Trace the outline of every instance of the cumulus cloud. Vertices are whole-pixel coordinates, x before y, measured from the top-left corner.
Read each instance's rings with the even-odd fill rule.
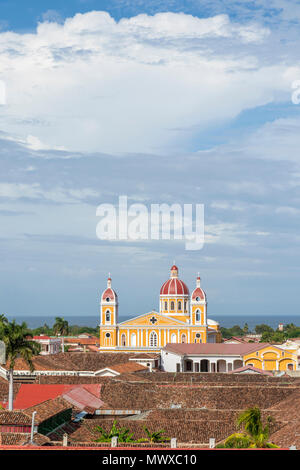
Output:
[[[0,56],[1,78],[7,83],[7,106],[0,117],[0,127],[9,133],[19,134],[34,149],[52,148],[104,152],[145,152],[157,153],[173,149],[185,150],[188,141],[198,134],[199,129],[204,130],[215,123],[230,120],[246,109],[265,104],[290,93],[289,62],[274,59],[269,29],[255,22],[239,23],[222,14],[207,18],[200,18],[181,13],[160,13],[152,16],[144,14],[115,21],[108,13],[95,11],[65,19],[64,23],[42,21],[34,34],[0,33]],[[297,74],[297,68],[293,67],[293,74]]]

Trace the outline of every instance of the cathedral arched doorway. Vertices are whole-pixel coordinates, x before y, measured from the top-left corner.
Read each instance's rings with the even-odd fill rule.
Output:
[[[123,334],[121,336],[121,344],[122,346],[126,346],[126,336],[127,335]]]
[[[186,335],[184,334],[182,334],[181,339],[181,343],[186,343],[187,342]]]

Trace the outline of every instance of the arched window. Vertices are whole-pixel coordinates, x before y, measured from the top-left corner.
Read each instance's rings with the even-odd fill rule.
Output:
[[[106,318],[106,323],[110,323],[111,317],[110,312],[108,309],[106,312],[105,320]]]
[[[170,310],[172,311],[176,310],[175,309],[174,301],[171,301],[171,305]]]
[[[136,335],[137,334],[133,333],[131,335],[131,346],[134,346],[135,348],[136,344]]]
[[[181,342],[184,343],[186,343],[186,335],[184,334],[182,334],[181,338]]]
[[[154,332],[153,331],[150,335],[150,346],[152,347],[156,347],[157,345],[157,334]]]
[[[123,334],[121,336],[121,344],[122,346],[126,346],[126,336],[127,335]]]
[[[181,301],[178,301],[178,310],[181,310],[182,306],[182,305]]]
[[[165,302],[165,308],[164,308],[166,312],[168,309],[168,304],[166,300]]]
[[[171,343],[176,343],[177,341],[177,336],[174,332],[171,336]]]
[[[196,322],[200,322],[201,318],[201,313],[199,309],[197,309],[196,312]]]
[[[108,296],[106,299],[106,302],[109,302],[110,300],[110,298]]]
[[[184,309],[186,313],[187,310],[187,302],[185,299],[184,304]]]

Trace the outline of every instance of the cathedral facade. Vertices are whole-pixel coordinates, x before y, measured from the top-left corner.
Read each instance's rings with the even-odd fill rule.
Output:
[[[178,266],[172,265],[169,278],[161,287],[159,301],[159,311],[152,311],[119,323],[118,316],[118,297],[112,286],[111,277],[107,281],[107,287],[101,295],[100,308],[100,351],[121,352],[159,352],[167,343],[210,343],[221,342],[221,335],[218,323],[207,318],[207,304],[206,295],[200,284],[200,276],[196,280],[196,286],[191,295],[187,286],[178,276]]]

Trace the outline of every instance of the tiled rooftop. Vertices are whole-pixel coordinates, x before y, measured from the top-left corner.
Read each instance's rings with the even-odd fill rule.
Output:
[[[0,433],[0,441],[2,445],[16,445],[20,446],[28,444],[30,441],[30,434],[22,433],[10,433],[4,432],[6,433]],[[39,433],[35,433],[34,435],[34,439],[33,440],[35,445],[42,446],[46,444],[49,444],[51,441],[48,437],[43,435]]]
[[[48,400],[44,402],[34,406],[28,408],[22,412],[31,418],[33,411],[37,412],[35,419],[35,422],[38,424],[59,413],[68,409],[72,408],[72,405],[61,397],[56,397],[58,398]]]

